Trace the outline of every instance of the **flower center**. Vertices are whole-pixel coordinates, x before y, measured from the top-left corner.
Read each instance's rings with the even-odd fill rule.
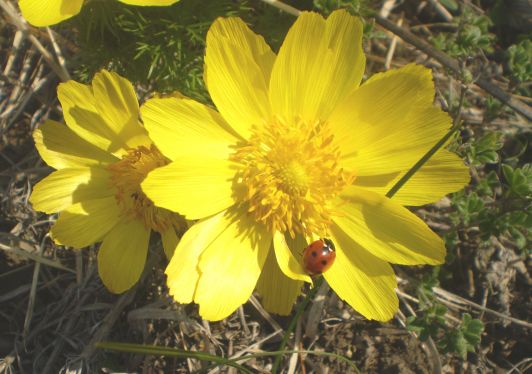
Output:
[[[354,180],[354,174],[339,167],[340,150],[333,144],[333,137],[327,123],[298,121],[288,124],[277,119],[271,123],[255,127],[248,142],[238,146],[231,159],[242,166],[237,175],[235,191],[241,192],[237,197],[255,219],[264,224],[272,231],[289,232],[293,238],[297,232],[308,236],[327,233],[333,211],[332,206],[334,198],[343,188]]]
[[[144,224],[146,228],[162,233],[171,227],[180,228],[183,221],[179,215],[163,208],[156,207],[153,203],[142,191],[140,185],[148,173],[154,169],[168,164],[170,162],[162,154],[154,144],[149,147],[142,146],[129,150],[127,154],[123,156],[121,160],[108,166],[108,169],[111,173],[111,181],[116,190],[115,198],[122,210],[123,214],[129,217],[141,220]]]

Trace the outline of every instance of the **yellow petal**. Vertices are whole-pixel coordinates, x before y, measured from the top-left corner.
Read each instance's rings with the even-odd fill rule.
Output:
[[[268,312],[283,315],[289,315],[295,302],[301,291],[303,281],[292,279],[286,276],[279,266],[274,252],[270,250],[258,281],[256,288],[262,298],[262,305]]]
[[[177,246],[168,266],[165,271],[169,292],[177,302],[184,303],[191,303],[194,299],[194,295],[200,275],[200,272],[198,267],[199,257],[206,247],[226,228],[224,219],[225,211],[200,221],[192,226],[182,237]]]
[[[19,0],[19,5],[22,15],[31,24],[40,27],[54,25],[79,13],[83,4],[83,0]]]
[[[123,143],[132,148],[142,145],[148,146],[152,143],[147,136],[147,132],[141,125],[139,121],[139,107],[137,98],[132,84],[126,79],[113,72],[103,70],[94,76],[92,85],[95,101],[95,105],[100,115],[105,121],[115,136],[119,138]]]
[[[262,37],[254,34],[240,18],[218,18],[211,26],[207,34],[205,64],[205,79],[210,95],[217,108],[230,125],[244,138],[248,137],[251,124],[259,125],[270,119],[271,111],[268,96],[268,84],[272,66],[275,59],[275,55]]]
[[[292,246],[288,244],[284,234],[276,231],[273,239],[275,256],[278,266],[286,276],[292,279],[304,281],[312,283],[311,279],[302,267],[302,253],[306,247],[306,244],[301,236],[298,236],[300,245],[294,245],[296,240],[289,238],[291,242]],[[294,254],[294,252],[299,255],[297,258]]]
[[[410,265],[423,264],[440,264],[444,262],[446,252],[443,240],[437,235],[418,217],[399,204],[379,194],[356,187],[353,187],[341,194],[341,201],[338,206],[339,216],[333,218],[334,222],[351,238],[374,255],[386,261],[393,263]]]
[[[180,158],[166,166],[156,169],[149,173],[141,185],[143,191],[156,205],[182,214],[188,219],[199,219],[219,212],[233,205],[235,202],[232,196],[232,180],[235,175],[233,164],[227,160],[214,158],[207,154]]]
[[[123,220],[114,227],[105,237],[98,253],[98,271],[104,285],[113,293],[121,293],[131,288],[139,280],[145,265],[148,249],[150,234],[150,230],[146,229],[141,221],[137,220]]]
[[[180,0],[118,0],[121,2],[127,4],[141,6],[166,6],[171,5],[179,1]]]
[[[272,242],[272,235],[262,226],[257,225],[245,212],[239,215],[228,214],[223,217],[219,224],[226,228],[209,243],[201,255],[199,263],[199,270],[201,274],[193,301],[200,305],[199,312],[202,318],[212,321],[220,320],[228,316],[249,299],[256,285]]]
[[[118,222],[121,215],[121,211],[116,203],[115,196],[86,201],[78,203],[72,205],[61,213],[57,221],[53,226],[51,230],[51,235],[55,242],[61,245],[73,247],[77,249],[82,248],[100,241]]]
[[[335,140],[342,152],[344,166],[356,170],[357,175],[377,175],[407,169],[420,159],[447,131],[451,125],[450,117],[432,104],[435,93],[430,70],[421,66],[412,64],[400,69],[375,75],[348,97],[331,115],[329,122],[335,135]]]
[[[396,284],[396,278],[392,268],[389,264],[374,256],[349,238],[334,223],[331,228],[332,238],[336,248],[336,260],[329,270],[323,275],[333,290],[344,300],[362,315],[371,320],[386,321],[390,320],[398,309],[398,299],[395,293]]]
[[[446,195],[458,191],[470,182],[469,168],[465,166],[463,160],[454,154],[442,148],[423,167],[411,177],[392,198],[393,201],[405,206],[417,206],[436,202]],[[400,173],[394,173],[386,175],[369,176],[356,178],[354,185],[380,194],[384,196],[407,171]]]
[[[71,130],[65,125],[51,120],[46,120],[39,128],[34,131],[33,136],[36,147],[40,155],[47,164],[57,169],[84,167],[98,165],[105,165],[119,160],[112,155],[98,148],[84,140]]]
[[[96,199],[111,196],[114,192],[110,185],[109,179],[110,175],[108,171],[102,168],[93,167],[91,168],[71,168],[59,170],[54,172],[35,185],[30,197],[30,201],[34,209],[40,211],[51,214],[55,212],[59,212],[67,208],[73,204],[88,200]]]
[[[164,251],[166,256],[169,260],[171,259],[174,253],[176,247],[179,241],[175,229],[172,227],[161,233],[161,238],[163,246]]]
[[[106,122],[97,109],[92,87],[87,85],[72,81],[59,84],[57,91],[58,97],[62,107],[65,120],[69,128],[75,132],[81,138],[101,149],[119,156],[125,153],[127,146],[120,137],[117,136]]]
[[[164,155],[173,160],[179,157],[201,154],[208,150],[210,155],[215,155],[219,158],[227,158],[232,149],[228,147],[237,142],[237,138],[228,132],[232,130],[219,113],[202,104],[190,99],[164,98],[155,98],[147,101],[141,108],[142,118],[151,138]]]
[[[291,28],[286,37],[273,68],[271,79],[269,96],[274,113],[290,120],[297,116],[307,120],[326,119],[337,104],[348,94],[359,85],[365,68],[365,58],[362,48],[362,24],[359,19],[350,15],[344,9],[333,12],[326,21],[319,14],[306,12],[302,13]]]

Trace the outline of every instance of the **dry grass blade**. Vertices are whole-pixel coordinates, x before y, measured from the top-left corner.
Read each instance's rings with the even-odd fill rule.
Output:
[[[257,299],[252,295],[249,300],[250,302],[256,309],[265,320],[271,325],[274,330],[282,330],[282,329],[278,322],[275,321],[270,314],[265,310]]]
[[[36,261],[34,269],[32,281],[29,298],[26,315],[24,322],[23,335],[25,338],[28,334],[33,313],[37,288],[38,283],[41,264],[40,262]],[[42,241],[39,250],[39,257],[42,257],[44,250],[44,245],[46,237]]]
[[[70,76],[68,72],[64,67],[57,63],[55,59],[50,53],[31,32],[30,28],[28,26],[25,21],[18,13],[12,5],[12,4],[4,0],[0,0],[0,6],[7,14],[12,23],[21,31],[25,34],[32,44],[36,47],[52,70],[57,74],[62,81],[66,81],[70,79]]]
[[[445,290],[438,287],[433,288],[433,289],[439,300],[447,300],[455,303],[460,305],[469,306],[473,308],[498,317],[500,318],[525,327],[532,330],[532,323],[504,314],[483,306]]]
[[[316,296],[313,300],[306,319],[305,336],[312,341],[317,337],[318,331],[319,323],[322,318],[326,300],[327,300],[327,295],[330,289],[330,287],[325,280],[317,292]]]
[[[394,35],[391,42],[390,41],[390,46],[386,55],[385,60],[384,66],[386,70],[389,70],[391,66],[392,60],[397,46],[398,40],[398,36]],[[403,16],[401,16],[399,20],[397,22],[397,26],[401,26],[403,22]]]
[[[104,319],[102,324],[94,334],[89,342],[82,352],[80,358],[88,362],[96,350],[96,344],[104,339],[118,319],[126,306],[132,302],[136,293],[137,287],[133,287],[127,292],[120,296]]]
[[[57,260],[53,260],[43,257],[41,251],[38,255],[30,252],[0,243],[0,249],[11,252],[17,255],[31,260],[39,264],[41,264],[55,268],[72,273],[76,274],[76,271],[67,267],[63,265]]]

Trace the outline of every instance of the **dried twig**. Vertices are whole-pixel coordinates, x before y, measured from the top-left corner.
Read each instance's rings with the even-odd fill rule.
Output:
[[[302,12],[297,9],[293,7],[278,0],[262,0],[262,1],[279,9],[293,15],[297,16]]]
[[[447,55],[443,52],[436,49],[421,39],[403,28],[384,18],[377,15],[375,18],[377,23],[389,31],[397,35],[406,42],[412,45],[436,60],[449,69],[458,74],[460,79],[463,73],[463,69],[457,61]],[[532,121],[532,108],[503,90],[493,83],[483,78],[477,78],[474,83],[478,86],[528,119]]]
[[[428,0],[429,2],[442,18],[447,22],[451,22],[453,19],[453,17],[449,11],[437,0]]]
[[[11,3],[4,0],[0,0],[0,6],[7,14],[12,23],[20,30],[37,49],[42,55],[45,60],[50,67],[59,77],[63,81],[68,81],[70,78],[68,71],[62,66],[58,63],[50,53],[31,32],[30,28],[24,20],[20,16]]]
[[[126,306],[128,306],[133,300],[137,290],[137,286],[135,286],[120,296],[104,319],[102,324],[94,334],[89,342],[80,355],[81,360],[89,361],[96,350],[96,344],[105,338],[116,322]]]
[[[31,253],[25,250],[10,246],[0,243],[0,249],[11,252],[19,256],[27,258],[33,261],[37,264],[41,264],[56,268],[68,272],[75,273],[75,271],[63,265],[57,260],[52,260],[42,256],[42,254],[37,254]]]
[[[432,289],[438,301],[446,305],[451,307],[460,309],[460,305],[464,306],[468,306],[472,308],[498,317],[502,319],[507,320],[519,325],[532,329],[532,323],[501,313],[489,308],[483,306],[450,292],[438,287],[433,287]],[[408,282],[408,280],[403,278],[397,277],[399,282]],[[403,293],[397,293],[404,297],[406,295]],[[412,301],[418,300],[417,299],[410,297]]]
[[[311,340],[314,340],[317,334],[319,323],[323,313],[324,305],[326,300],[326,296],[330,289],[330,287],[325,280],[317,292],[316,296],[313,300],[309,311],[307,315],[305,332],[305,336]]]
[[[467,305],[473,308],[498,317],[512,322],[519,325],[532,329],[532,323],[527,322],[508,315],[504,314],[478,304],[445,290],[438,287],[434,287],[433,290],[436,295],[440,298],[446,299],[462,305]]]
[[[396,0],[387,0],[385,1],[384,1],[379,12],[379,15],[382,17],[387,18],[393,9],[396,5]]]
[[[392,38],[387,54],[385,59],[384,66],[386,70],[389,70],[391,66],[391,62],[393,58],[396,48],[398,42],[398,38],[395,34]],[[403,16],[397,21],[397,26],[401,26],[403,22]]]
[[[299,350],[300,348],[299,346],[301,341],[302,333],[302,321],[303,320],[299,319],[296,326],[293,346],[293,350]],[[296,371],[297,364],[300,353],[295,352],[291,354],[289,361],[289,366],[287,372],[287,374],[294,374]]]
[[[272,327],[275,330],[282,330],[281,326],[274,320],[271,316],[262,306],[255,296],[252,295],[249,300],[251,303],[255,308],[262,316]]]
[[[30,325],[32,319],[37,288],[39,281],[39,276],[41,264],[38,260],[35,263],[34,271],[32,279],[32,283],[29,296],[26,316],[25,317],[23,331],[23,335],[25,338],[28,334]],[[45,236],[41,242],[39,250],[39,256],[42,257],[44,251],[45,241],[47,237]]]
[[[242,306],[241,305],[238,309],[238,313],[240,320],[241,324],[245,334],[249,336],[251,333],[248,326],[246,322],[244,311]]]

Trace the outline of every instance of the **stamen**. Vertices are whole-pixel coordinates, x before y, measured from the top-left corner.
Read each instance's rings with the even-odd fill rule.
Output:
[[[127,154],[119,161],[108,166],[108,169],[112,174],[111,178],[112,184],[116,189],[115,197],[118,204],[122,209],[123,214],[132,218],[141,220],[144,224],[146,228],[162,233],[171,227],[180,228],[183,226],[183,218],[176,214],[163,208],[156,207],[153,203],[142,191],[140,185],[148,173],[155,168],[167,165],[170,161],[152,144],[149,148],[142,146],[129,150]]]
[[[339,167],[340,150],[333,143],[333,137],[327,123],[298,121],[289,125],[279,119],[271,123],[255,127],[248,142],[239,146],[231,159],[241,165],[237,180],[235,191],[244,191],[242,195],[237,197],[241,203],[256,220],[266,225],[272,231],[289,232],[292,237],[297,233],[309,236],[318,233],[327,234],[332,212],[332,203],[334,198],[343,187],[354,180],[354,174]]]

